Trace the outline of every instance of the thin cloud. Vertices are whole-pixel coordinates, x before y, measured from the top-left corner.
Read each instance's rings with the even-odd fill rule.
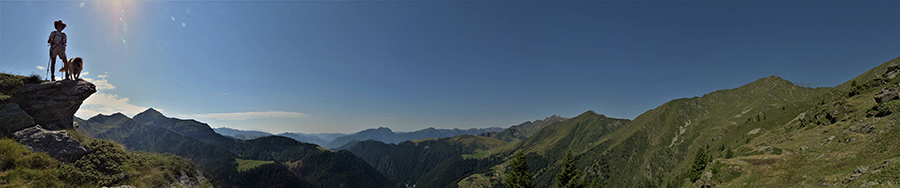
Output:
[[[97,76],[97,80],[89,78],[82,78],[86,81],[93,83],[98,91],[107,91],[114,90],[116,87],[109,83],[106,78],[107,78],[109,73],[107,72],[105,73]]]
[[[109,83],[107,80],[109,73],[105,73],[97,76],[97,79],[83,78],[86,81],[93,83],[96,87],[98,91],[85,100],[77,112],[76,115],[80,117],[87,118],[100,114],[106,114],[121,113],[132,116],[148,109],[148,107],[141,107],[130,103],[129,99],[125,97],[121,97],[115,94],[109,93],[114,90],[116,87]],[[155,110],[164,111],[161,109],[157,109]]]
[[[195,114],[190,116],[197,117],[208,118],[212,119],[221,120],[236,121],[253,119],[274,118],[300,118],[306,115],[305,114],[296,112],[274,111],[266,111],[264,112],[247,112],[225,113],[219,113],[199,114]]]
[[[37,69],[41,70],[45,70],[46,68],[42,66],[36,66]]]

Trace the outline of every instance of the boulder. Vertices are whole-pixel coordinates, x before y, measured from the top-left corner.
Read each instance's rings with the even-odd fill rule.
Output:
[[[21,143],[34,152],[46,152],[52,157],[64,162],[72,162],[84,155],[90,152],[85,146],[71,136],[68,132],[62,131],[49,131],[36,124],[35,126],[18,131],[13,134],[17,142]]]
[[[32,117],[37,124],[48,130],[75,129],[73,119],[74,115],[84,100],[97,91],[95,85],[89,82],[81,80],[64,80],[39,83],[30,83],[22,86],[12,100],[19,105],[19,107]]]
[[[899,73],[900,75],[900,66],[896,65],[893,65],[889,67],[888,66],[887,70],[882,76],[890,80],[891,79],[895,78]]]
[[[877,93],[874,98],[876,102],[880,104],[883,103],[891,101],[896,99],[900,99],[900,90],[894,89],[890,89],[886,88]]]
[[[10,135],[15,132],[36,125],[35,120],[24,111],[15,103],[4,103],[0,105],[0,130],[5,134]]]

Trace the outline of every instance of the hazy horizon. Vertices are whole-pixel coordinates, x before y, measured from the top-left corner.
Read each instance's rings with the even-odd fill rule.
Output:
[[[440,129],[506,127],[555,115],[571,118],[589,110],[611,117],[631,119],[672,99],[698,96],[722,89],[732,89],[773,74],[802,86],[831,88],[900,55],[900,2],[573,2],[458,1],[450,2],[309,2],[295,1],[235,2],[107,1],[0,1],[0,73],[44,75],[48,60],[46,39],[56,19],[67,23],[68,57],[84,57],[85,67],[82,77],[98,86],[99,91],[86,100],[76,115],[83,118],[120,112],[130,117],[151,107],[168,116],[201,121],[215,127],[263,131],[275,134],[285,132],[320,133],[351,133],[378,126],[406,132],[432,127]]]

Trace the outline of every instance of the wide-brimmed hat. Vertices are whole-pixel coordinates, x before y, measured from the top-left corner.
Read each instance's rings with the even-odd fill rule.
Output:
[[[54,22],[54,26],[55,28],[57,27],[61,27],[63,30],[66,26],[65,22],[64,24],[62,20],[58,20]]]

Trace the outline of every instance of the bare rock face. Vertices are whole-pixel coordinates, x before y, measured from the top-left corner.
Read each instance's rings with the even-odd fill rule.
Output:
[[[89,82],[81,80],[64,80],[60,81],[26,84],[19,89],[13,100],[23,110],[34,119],[35,122],[45,129],[50,130],[72,129],[76,128],[73,122],[73,116],[85,99],[97,91],[95,85]]]
[[[35,120],[24,111],[15,103],[4,103],[0,105],[0,131],[3,131],[3,133],[11,135],[13,133],[20,130],[36,125]]]
[[[890,89],[886,88],[877,93],[874,98],[876,102],[880,104],[883,103],[891,101],[896,99],[900,99],[900,90],[894,89]]]
[[[71,162],[90,152],[85,146],[71,136],[68,132],[62,131],[49,131],[44,129],[39,126],[34,126],[16,132],[12,135],[15,137],[16,141],[24,145],[34,152],[46,152],[52,157],[65,162]]]

